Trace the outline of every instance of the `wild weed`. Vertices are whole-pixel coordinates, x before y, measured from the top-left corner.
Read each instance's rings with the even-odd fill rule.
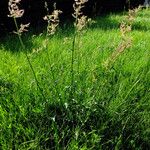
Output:
[[[24,10],[23,9],[19,9],[19,6],[18,6],[21,1],[22,0],[9,0],[8,4],[8,8],[10,15],[9,13],[8,17],[12,17],[14,20],[15,25],[16,27],[16,31],[13,33],[16,33],[18,35],[19,41],[23,50],[24,50],[27,61],[33,73],[35,80],[37,84],[37,86],[39,89],[41,93],[41,94],[46,101],[46,98],[43,92],[43,89],[42,89],[38,80],[36,76],[36,74],[33,67],[29,57],[27,53],[27,51],[22,39],[22,37],[21,37],[23,32],[25,31],[29,31],[25,28],[28,28],[29,27],[29,23],[24,25],[22,24],[21,24],[19,29],[17,22],[17,20],[15,19],[22,17],[24,13]]]
[[[46,50],[47,58],[48,56],[48,61],[49,65],[53,80],[55,90],[56,90],[57,95],[60,101],[61,97],[60,96],[60,91],[56,82],[56,78],[54,74],[52,63],[50,59],[50,56],[48,50],[48,48],[49,38],[50,40],[55,33],[59,24],[59,16],[62,12],[61,10],[57,10],[56,7],[56,3],[54,3],[54,9],[52,13],[53,14],[49,14],[49,10],[47,2],[45,2],[45,8],[47,12],[47,15],[43,18],[46,22],[47,20],[47,29],[46,36],[44,42],[44,46]]]
[[[75,29],[73,37],[72,46],[72,48],[71,53],[72,51],[71,58],[71,88],[70,99],[73,99],[74,96],[73,95],[75,89],[74,88],[74,76],[75,74],[74,69],[75,53],[76,46],[78,45],[79,47],[80,43],[77,44],[77,39],[78,37],[80,40],[80,33],[86,28],[88,23],[91,21],[88,17],[83,14],[82,8],[85,7],[85,3],[89,2],[87,1],[89,0],[75,0],[73,5],[74,11],[74,13],[72,15],[75,19],[74,25]],[[79,50],[77,51],[78,59],[78,73],[79,71]]]
[[[26,51],[26,47],[23,42],[22,37],[23,33],[30,24],[18,26],[16,19],[23,16],[24,10],[20,10],[17,6],[21,0],[10,1],[10,17],[14,18],[17,30],[16,31],[30,67],[31,68],[38,87],[43,83],[46,88],[41,90],[46,98],[45,94],[49,94],[51,99],[46,108],[41,101],[41,93],[33,88],[33,84],[29,85],[27,78],[31,78],[28,71],[24,66],[26,63],[19,56],[21,66],[23,70],[23,76],[18,66],[14,65],[14,73],[13,68],[10,64],[12,58],[16,60],[15,56],[6,51],[2,52],[2,60],[5,57],[10,59],[0,61],[1,65],[3,63],[9,67],[8,71],[2,70],[3,76],[7,75],[17,74],[14,80],[18,84],[19,88],[15,85],[15,90],[12,90],[13,86],[6,83],[0,80],[1,93],[5,102],[1,101],[2,104],[0,108],[1,113],[0,116],[4,122],[2,125],[2,137],[0,137],[0,142],[2,142],[3,149],[80,149],[125,149],[126,145],[129,147],[126,149],[138,149],[138,146],[144,147],[144,142],[148,144],[148,136],[144,134],[150,131],[144,131],[148,125],[142,123],[149,119],[144,113],[149,109],[147,101],[149,97],[146,93],[149,89],[148,82],[149,65],[147,63],[149,58],[142,55],[148,55],[148,49],[145,53],[146,45],[144,42],[128,53],[125,59],[131,59],[130,54],[136,54],[135,62],[141,56],[143,60],[138,63],[142,66],[126,61],[122,66],[116,61],[128,47],[132,45],[132,40],[130,34],[132,30],[133,23],[137,12],[129,11],[129,14],[121,24],[120,27],[121,40],[115,41],[114,43],[120,42],[118,47],[114,50],[108,43],[113,39],[118,38],[117,29],[107,31],[102,29],[86,30],[87,25],[90,20],[83,14],[82,9],[88,0],[75,0],[73,5],[74,9],[74,15],[75,21],[73,30],[74,34],[65,40],[63,45],[61,42],[61,38],[54,35],[59,24],[59,15],[62,11],[56,10],[56,6],[54,3],[54,10],[51,15],[46,2],[45,5],[48,14],[44,18],[48,24],[46,34],[43,40],[43,36],[33,37],[38,39],[38,45],[42,44],[42,51],[40,56],[35,57],[36,65],[40,69],[35,72],[29,56]],[[107,72],[99,63],[103,61],[103,53],[107,55],[107,48],[114,51],[105,62],[105,67],[109,69],[116,63],[116,70]],[[36,73],[42,74],[40,84],[37,79]],[[14,109],[14,105],[16,98],[18,101],[18,107]],[[141,49],[138,54],[134,51],[140,47]],[[87,40],[83,46],[81,42]],[[135,72],[131,70],[136,66]],[[53,52],[56,56],[53,60]],[[143,140],[140,145],[137,142]],[[72,50],[67,52],[68,47]],[[110,34],[110,41],[107,40]],[[60,55],[60,62],[57,61]],[[58,98],[62,103],[57,102]],[[85,30],[88,34],[83,34]],[[96,50],[93,48],[100,46]],[[20,86],[23,90],[19,91]],[[145,34],[141,34],[139,38]],[[144,44],[145,49],[142,48]],[[51,78],[48,77],[50,73]]]
[[[132,31],[132,26],[136,17],[137,13],[141,10],[141,7],[139,7],[132,10],[129,10],[128,14],[122,22],[120,26],[121,40],[121,42],[120,43],[116,49],[111,55],[104,63],[104,66],[107,68],[111,67],[116,60],[127,48],[131,47],[132,43],[132,38],[131,38],[129,33]]]

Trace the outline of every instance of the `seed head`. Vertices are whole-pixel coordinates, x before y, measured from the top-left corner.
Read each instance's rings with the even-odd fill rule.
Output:
[[[59,15],[63,12],[60,10],[56,10],[56,4],[54,4],[54,10],[50,16],[49,14],[48,10],[49,11],[47,3],[45,1],[45,7],[47,10],[47,15],[44,17],[42,18],[48,22],[47,31],[48,35],[53,35],[56,31],[57,27],[59,24]]]
[[[74,11],[73,16],[76,20],[78,17],[79,16],[83,14],[82,12],[82,9],[84,6],[87,1],[88,3],[88,0],[75,0],[74,4],[73,5]]]
[[[30,23],[26,24],[22,24],[20,25],[20,29],[18,31],[19,34],[22,34],[24,32],[29,31],[25,28],[28,28],[30,24]]]
[[[19,4],[21,0],[9,0],[8,5],[8,9],[10,13],[8,16],[9,17],[11,17],[15,19],[16,22],[16,18],[19,18],[23,16],[24,12],[24,10],[23,9],[19,9],[18,4]],[[19,34],[17,35],[21,35],[24,31],[29,31],[25,28],[28,28],[30,24],[31,23],[25,24],[21,24],[19,29],[17,24],[17,22],[16,25],[17,31],[13,33]]]
[[[89,22],[91,22],[91,18],[90,20],[87,16],[83,15],[82,9],[85,5],[86,2],[88,2],[88,0],[75,0],[74,4],[73,5],[74,11],[73,16],[76,20],[74,24],[74,25],[76,28],[78,32],[79,32],[86,27]]]
[[[91,22],[91,19],[86,16],[82,15],[84,16],[81,16],[81,17],[77,19],[77,21],[75,25],[78,31],[80,31],[84,29],[86,27],[89,22]]]
[[[9,0],[8,5],[8,9],[10,13],[8,16],[8,17],[19,18],[23,16],[24,12],[24,10],[23,9],[19,9],[18,4],[19,4],[21,0]]]

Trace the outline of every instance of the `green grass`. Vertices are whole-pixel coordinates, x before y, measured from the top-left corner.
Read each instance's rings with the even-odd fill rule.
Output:
[[[0,149],[6,150],[9,149],[18,149],[22,150],[31,149],[66,149],[70,150],[105,149],[129,149],[146,150],[150,149],[150,41],[150,10],[142,10],[138,15],[133,25],[133,29],[130,35],[132,38],[132,46],[124,51],[120,57],[116,60],[111,68],[107,69],[103,66],[103,62],[109,57],[119,44],[121,40],[119,25],[123,18],[123,14],[115,15],[109,15],[105,17],[96,18],[97,23],[91,26],[81,37],[77,39],[77,43],[75,48],[74,69],[74,82],[71,86],[71,53],[73,33],[72,28],[66,27],[65,30],[60,30],[54,37],[50,39],[48,44],[49,60],[44,45],[44,34],[33,36],[29,33],[24,36],[23,39],[38,80],[45,96],[46,101],[42,96],[37,86],[35,79],[26,59],[25,53],[22,49],[15,35],[8,36],[0,41],[0,136]],[[70,94],[73,88],[73,95]]]

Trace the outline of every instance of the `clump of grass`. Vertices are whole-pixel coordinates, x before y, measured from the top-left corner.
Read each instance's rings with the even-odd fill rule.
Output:
[[[76,34],[72,36],[72,30],[66,42],[64,42],[64,33],[62,32],[54,36],[50,34],[45,38],[44,34],[31,38],[27,38],[32,44],[31,49],[42,45],[42,49],[37,55],[31,54],[32,63],[36,76],[45,93],[48,100],[45,108],[45,101],[37,89],[37,87],[34,76],[30,72],[30,67],[23,52],[11,53],[5,46],[13,41],[7,39],[7,44],[0,46],[2,59],[0,59],[0,65],[2,68],[0,71],[0,96],[1,100],[0,113],[1,123],[0,146],[4,149],[94,149],[149,149],[149,97],[149,49],[150,45],[149,42],[150,34],[145,35],[145,31],[133,30],[125,33],[125,42],[128,37],[128,33],[132,35],[134,40],[130,48],[125,55],[119,54],[115,60],[115,63],[110,63],[114,67],[105,68],[101,65],[103,61],[110,57],[109,54],[116,50],[117,45],[123,41],[118,38],[120,32],[117,27],[114,29],[105,30],[101,28],[89,28],[85,34],[80,34],[85,29],[82,25],[86,23],[81,23],[81,28],[75,30]],[[72,58],[72,50],[68,49],[72,46],[72,41],[74,41],[73,72],[73,85],[72,82],[71,66]],[[56,89],[61,96],[61,103],[57,101],[59,98]],[[78,52],[83,54],[76,60]],[[77,63],[79,59],[80,68],[78,70]],[[70,93],[70,86],[74,86]],[[78,41],[83,43],[80,47]],[[122,32],[124,32],[124,27],[122,27]],[[49,75],[54,74],[54,78]],[[108,21],[105,25],[109,26]],[[43,44],[47,39],[46,45]],[[18,44],[16,48],[20,48]],[[48,70],[52,67],[52,71]],[[122,18],[122,15],[117,18]],[[113,15],[112,18],[117,16]],[[47,53],[49,53],[49,59]],[[79,40],[80,35],[82,36]]]
[[[55,90],[56,90],[57,95],[59,99],[60,100],[61,100],[60,91],[57,84],[56,80],[57,80],[54,74],[52,63],[53,65],[53,62],[51,62],[50,57],[48,50],[48,45],[49,41],[56,32],[57,28],[59,24],[59,16],[62,12],[61,10],[57,10],[56,7],[56,3],[54,3],[54,9],[52,13],[53,14],[49,14],[49,10],[47,2],[45,2],[45,8],[47,11],[47,15],[43,18],[46,22],[47,20],[48,25],[47,23],[47,29],[46,36],[44,42],[44,46],[46,50],[46,52],[48,59],[49,65],[53,80]]]
[[[88,1],[89,0],[75,0],[73,5],[74,11],[74,13],[72,14],[75,19],[75,20],[74,24],[75,28],[72,44],[72,48],[71,52],[72,50],[71,59],[71,86],[70,99],[74,99],[74,96],[73,96],[75,92],[74,85],[74,74],[75,76],[74,67],[75,55],[75,51],[77,44],[76,46],[77,42],[76,44],[77,40],[77,38],[79,38],[78,36],[84,29],[91,20],[89,19],[88,18],[88,17],[83,14],[82,9]],[[78,58],[78,65],[79,63],[79,57]],[[79,50],[76,52],[79,53]],[[79,56],[79,54],[77,55]],[[79,46],[79,43],[78,44]],[[78,66],[79,68],[79,65]]]

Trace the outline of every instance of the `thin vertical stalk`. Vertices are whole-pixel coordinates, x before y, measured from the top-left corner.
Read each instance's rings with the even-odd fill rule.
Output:
[[[82,33],[78,34],[78,47],[77,58],[78,64],[77,68],[78,74],[79,75],[80,70],[80,66],[81,60],[80,62],[81,58],[81,54],[82,54],[80,47],[81,41],[80,43],[81,39],[81,34]]]
[[[41,93],[41,94],[46,101],[46,98],[43,93],[43,91],[36,76],[36,74],[30,60],[25,49],[25,46],[21,37],[21,36],[18,31],[19,31],[18,25],[16,19],[17,18],[14,18],[14,22],[17,30],[17,34],[19,39],[19,41],[21,45],[21,46],[25,52],[25,55],[28,63],[31,69],[36,82],[37,86],[39,89]]]
[[[54,87],[57,94],[60,100],[61,98],[59,92],[58,86],[56,82],[55,82],[56,80],[55,75],[53,69],[51,65],[50,54],[49,56],[48,45],[49,35],[53,35],[55,33],[56,29],[56,28],[58,25],[59,21],[58,14],[62,12],[60,10],[56,10],[56,3],[54,3],[54,10],[52,14],[50,16],[49,11],[49,9],[47,3],[48,2],[45,2],[45,6],[47,13],[48,14],[44,17],[47,17],[43,20],[47,20],[47,30],[45,39],[46,41],[46,46],[45,46],[47,57],[48,55],[48,61],[50,68],[51,73],[52,75],[52,79],[54,83]],[[51,30],[49,30],[49,27],[51,27]],[[56,18],[54,19],[52,21],[52,18]]]
[[[61,98],[59,92],[58,86],[56,82],[55,83],[56,79],[53,71],[53,68],[51,66],[50,61],[51,63],[50,59],[50,55],[49,54],[47,40],[48,42],[48,33],[47,31],[46,40],[46,53],[48,57],[48,62],[50,67],[51,75],[52,73],[52,78],[54,83],[54,87],[57,94],[60,100],[61,100]]]
[[[71,98],[73,98],[74,86],[74,58],[75,52],[75,48],[76,40],[77,32],[76,29],[73,37],[72,46],[71,62]]]

